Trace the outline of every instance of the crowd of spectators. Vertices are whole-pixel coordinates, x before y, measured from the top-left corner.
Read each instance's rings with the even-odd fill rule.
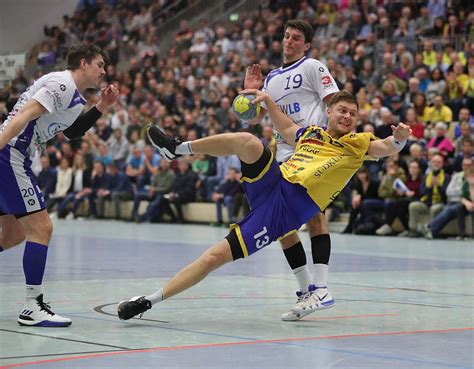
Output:
[[[274,149],[275,144],[268,119],[258,126],[245,127],[232,112],[231,103],[243,85],[246,66],[259,62],[264,74],[281,65],[284,21],[294,18],[303,19],[314,25],[315,33],[309,56],[318,59],[328,66],[338,85],[356,95],[360,106],[357,131],[372,131],[381,139],[391,134],[390,125],[404,122],[412,127],[413,134],[402,154],[383,161],[367,162],[335,203],[334,210],[352,212],[346,232],[389,234],[394,233],[393,222],[398,217],[404,229],[402,235],[423,234],[435,238],[440,234],[420,225],[419,214],[430,213],[434,220],[442,207],[434,205],[457,201],[468,214],[473,210],[462,201],[462,195],[447,198],[446,191],[453,177],[472,166],[474,134],[474,12],[471,2],[437,0],[404,2],[375,0],[305,1],[271,1],[264,3],[254,13],[241,13],[235,22],[224,21],[210,24],[203,17],[194,28],[185,20],[181,21],[170,47],[165,51],[160,47],[159,28],[174,6],[186,6],[186,1],[120,0],[85,1],[72,16],[64,16],[62,26],[45,27],[46,40],[30,53],[38,66],[38,76],[53,69],[70,45],[80,42],[96,43],[110,53],[110,59],[104,84],[115,83],[120,89],[120,102],[103,115],[94,128],[80,141],[68,142],[61,135],[48,145],[38,172],[50,173],[53,167],[58,181],[52,185],[51,175],[45,174],[44,190],[51,210],[57,207],[59,216],[74,214],[84,199],[90,200],[90,217],[102,217],[104,200],[115,202],[115,216],[138,221],[157,221],[165,214],[178,221],[184,221],[180,205],[192,201],[215,201],[218,207],[225,203],[229,211],[229,220],[237,217],[228,199],[229,195],[241,202],[241,193],[231,182],[240,169],[237,157],[213,158],[202,156],[189,157],[171,165],[165,164],[148,144],[145,130],[149,122],[159,124],[166,132],[188,140],[224,132],[250,130]],[[0,104],[0,114],[4,115],[19,94],[27,88],[29,80],[19,71],[17,76],[2,94],[4,102]],[[133,199],[134,205],[132,214],[120,214],[119,202]],[[145,214],[137,214],[141,200],[149,200],[149,206]],[[89,106],[98,99],[94,91],[87,96]],[[457,185],[459,195],[466,181],[462,180]],[[176,206],[177,214],[171,212],[170,202]],[[117,66],[127,64],[126,70]]]

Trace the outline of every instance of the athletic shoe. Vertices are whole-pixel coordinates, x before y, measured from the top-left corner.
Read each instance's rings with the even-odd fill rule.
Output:
[[[429,239],[433,239],[433,236],[431,231],[427,224],[420,224],[422,225],[418,225],[417,230],[420,233],[426,238]]]
[[[123,301],[119,303],[117,309],[118,317],[122,320],[127,320],[135,316],[140,315],[140,319],[144,312],[150,309],[152,306],[151,302],[144,297],[146,296],[136,296],[127,301]]]
[[[301,314],[297,314],[291,310],[281,315],[281,320],[286,321],[296,321],[302,318],[303,317]],[[304,301],[305,297],[309,297],[309,292],[305,293],[304,293],[300,291],[296,291],[297,299],[295,306]]]
[[[51,306],[47,303],[43,302],[43,294],[41,294],[35,299],[27,299],[18,319],[18,323],[23,326],[52,327],[66,327],[71,325],[72,321],[68,318],[63,317],[58,315],[51,311]]]
[[[182,156],[175,153],[177,146],[182,142],[178,139],[165,134],[158,126],[151,124],[147,129],[147,134],[150,141],[154,147],[158,149],[160,155],[168,161],[171,161],[177,157]]]
[[[382,236],[389,235],[393,233],[393,231],[390,225],[386,224],[385,224],[378,228],[375,233]]]
[[[399,237],[409,237],[409,232],[410,234],[409,230],[404,230],[397,235]]]
[[[310,285],[309,292],[308,291],[309,296],[299,303],[295,305],[293,309],[292,309],[295,314],[299,314],[304,316],[309,314],[317,310],[327,309],[333,307],[335,304],[335,302],[328,290],[327,287],[320,287],[316,288],[314,285]]]

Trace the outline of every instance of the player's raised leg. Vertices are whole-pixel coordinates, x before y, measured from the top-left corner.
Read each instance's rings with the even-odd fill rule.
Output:
[[[226,263],[233,261],[233,258],[230,245],[226,238],[208,249],[197,259],[182,269],[160,289],[148,296],[140,296],[134,297],[127,301],[123,301],[119,303],[117,310],[119,318],[123,320],[127,320],[135,316],[140,315],[157,303],[169,298],[193,286],[201,281],[210,273]]]
[[[48,304],[43,301],[42,283],[45,269],[49,242],[52,232],[52,225],[45,209],[19,218],[19,221],[23,227],[26,235],[26,241],[23,258],[23,266],[26,283],[26,301],[18,319],[19,325],[49,327],[64,327],[71,325],[71,320],[67,318],[59,316],[53,312]]]
[[[221,156],[238,155],[242,162],[250,164],[256,162],[262,155],[264,147],[258,138],[251,134],[246,132],[234,133],[226,133],[199,139],[193,141],[181,142],[177,139],[163,133],[160,128],[155,125],[151,125],[148,129],[148,136],[154,147],[158,149],[161,155],[168,160],[172,160],[180,155],[199,154],[207,154],[213,156]]]

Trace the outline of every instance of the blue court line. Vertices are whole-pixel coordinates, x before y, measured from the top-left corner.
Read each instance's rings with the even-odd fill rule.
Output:
[[[291,342],[261,342],[261,344],[272,345],[277,345],[297,347],[308,348],[312,350],[317,349],[323,351],[327,351],[341,353],[378,359],[406,362],[421,364],[426,364],[434,366],[446,367],[462,369],[470,369],[459,365],[422,360],[418,359],[410,359],[405,357],[390,355],[384,355],[364,352],[360,352],[349,350],[338,349],[302,344]],[[183,329],[179,328],[165,327],[147,324],[138,324],[134,321],[134,325],[142,325],[148,327],[160,329],[164,329],[211,336],[238,339],[248,341],[261,341],[262,339],[229,335],[207,332]],[[128,324],[130,323],[107,319],[91,317],[78,316],[75,317],[84,319],[104,321],[122,324]],[[125,351],[128,353],[132,353],[137,350],[146,350],[148,349],[138,348]],[[209,348],[212,348],[212,344],[209,344]],[[344,336],[339,338],[344,339]],[[356,338],[354,337],[346,337],[349,338]],[[382,333],[379,335],[383,335],[383,331]],[[312,338],[308,338],[309,341]],[[240,342],[236,342],[238,345]]]

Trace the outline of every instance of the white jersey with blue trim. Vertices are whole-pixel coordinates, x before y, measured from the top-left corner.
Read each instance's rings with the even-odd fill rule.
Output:
[[[318,60],[305,57],[288,66],[272,70],[267,76],[264,83],[263,91],[269,94],[283,112],[287,114],[294,122],[302,127],[306,127],[310,125],[315,125],[323,127],[327,126],[327,121],[326,106],[323,100],[326,96],[335,93],[339,91],[335,81],[329,72],[327,67]],[[294,152],[294,146],[287,144],[279,133],[275,131],[275,135],[277,144],[277,150],[276,161],[283,162],[289,159]]]
[[[38,101],[47,111],[37,119],[30,121],[22,131],[8,143],[16,148],[26,156],[32,156],[37,149],[42,150],[48,141],[60,132],[68,128],[77,118],[81,113],[84,108],[86,101],[78,89],[70,71],[53,72],[45,75],[33,82],[33,83],[20,97],[5,121],[0,127],[0,132],[2,132],[12,119],[31,98]]]

